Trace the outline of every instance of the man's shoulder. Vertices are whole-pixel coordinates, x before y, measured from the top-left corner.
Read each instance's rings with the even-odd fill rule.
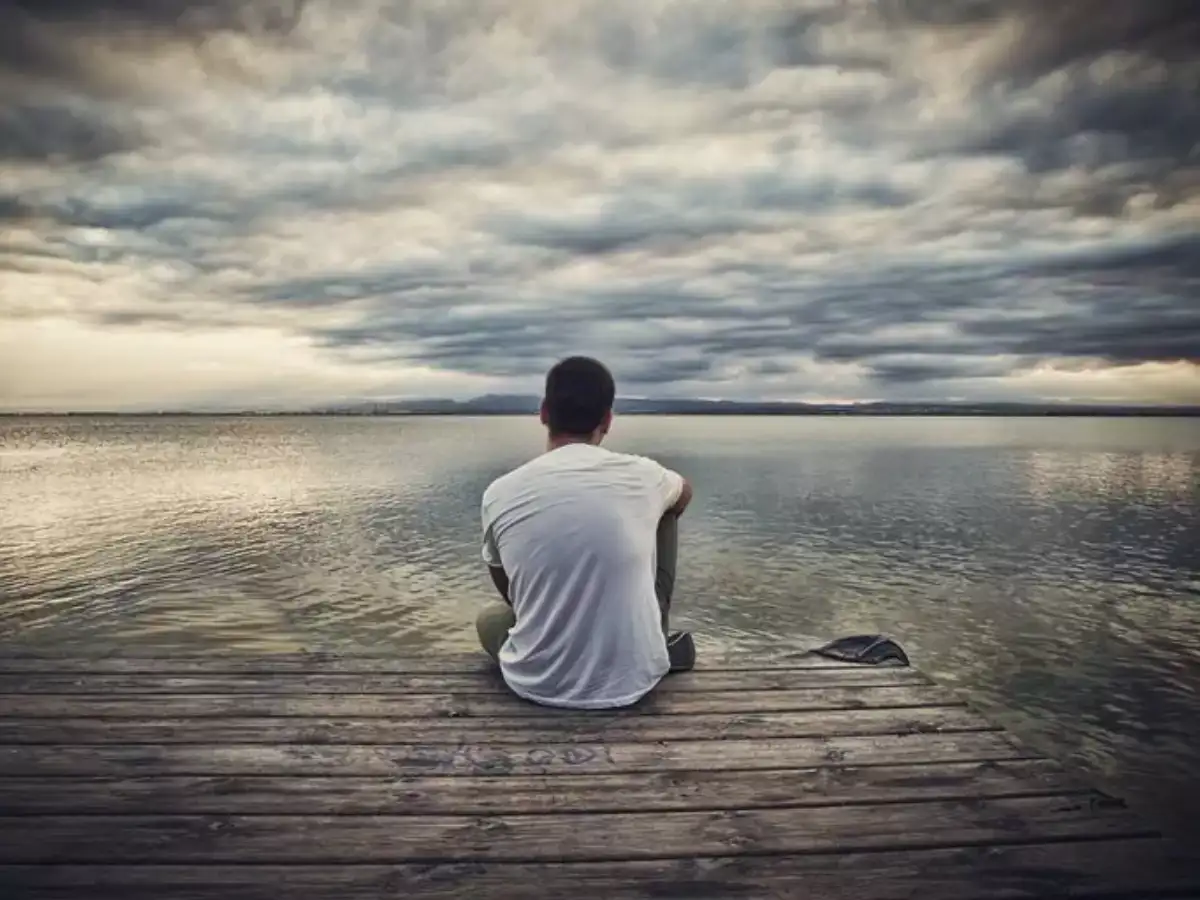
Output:
[[[606,464],[619,468],[628,468],[655,474],[665,467],[651,456],[629,452],[607,451]]]
[[[503,495],[507,487],[514,481],[514,475],[520,471],[520,467],[504,473],[496,477],[484,488],[481,499],[484,506],[486,507],[494,503],[499,497]]]
[[[495,477],[485,488],[482,495],[482,502],[485,507],[501,500],[515,488],[531,477],[537,466],[541,457],[535,457]]]
[[[506,498],[543,480],[549,479],[561,487],[560,474],[578,471],[579,460],[563,455],[556,456],[551,452],[533,458],[493,479],[483,491],[482,502],[485,508],[503,505]],[[589,466],[597,465],[614,470],[635,471],[654,480],[665,468],[652,457],[635,453],[617,451],[596,446],[591,448],[592,456],[588,462]]]

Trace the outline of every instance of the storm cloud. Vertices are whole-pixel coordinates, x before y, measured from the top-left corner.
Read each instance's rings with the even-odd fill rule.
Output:
[[[229,406],[316,404],[335,399],[536,390],[547,364],[570,352],[597,353],[611,364],[626,394],[814,399],[1063,398],[1141,402],[1200,402],[1200,7],[1184,0],[879,0],[583,0],[555,5],[494,0],[0,0],[0,407],[9,408],[184,406],[221,395]]]

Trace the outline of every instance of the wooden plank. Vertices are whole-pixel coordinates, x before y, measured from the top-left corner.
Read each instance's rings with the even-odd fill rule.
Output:
[[[32,673],[58,674],[83,673],[148,673],[186,675],[220,674],[329,673],[397,674],[480,673],[494,671],[495,665],[482,651],[450,652],[403,657],[380,652],[231,654],[226,653],[154,655],[138,655],[137,649],[114,649],[111,654],[86,654],[70,650],[57,653],[47,649],[39,651],[9,649],[0,658],[0,672],[13,674]],[[712,651],[700,646],[698,650],[697,671],[717,669],[808,668],[861,669],[865,667],[807,655],[805,650],[741,649]]]
[[[92,775],[108,777],[143,774],[146,770],[164,774],[392,775],[453,774],[501,775],[704,769],[722,771],[818,766],[973,761],[1032,758],[1036,755],[1018,749],[999,732],[970,732],[950,735],[920,734],[891,736],[658,742],[584,742],[531,745],[479,745],[419,744],[389,746],[309,744],[277,745],[222,745],[218,744],[66,746],[42,745],[0,747],[0,775]]]
[[[379,717],[492,716],[545,716],[548,709],[507,694],[458,694],[447,693],[385,696],[224,694],[183,696],[147,694],[6,695],[0,698],[0,717],[79,717],[168,718],[202,716],[228,717],[235,716]],[[723,692],[656,691],[633,708],[604,715],[691,715],[699,713],[761,712],[963,705],[955,696],[935,685],[818,688],[813,689]]]
[[[121,778],[55,776],[0,779],[0,806],[8,816],[42,814],[316,814],[473,815],[562,812],[633,811],[821,806],[942,799],[1031,796],[1040,794],[1093,793],[1050,760],[1016,760],[995,762],[930,765],[852,766],[746,772],[652,772],[613,774],[490,777],[444,776],[389,777],[385,776],[177,776],[133,775]]]
[[[187,816],[173,815],[0,817],[0,863],[249,863],[265,861],[307,863],[483,861],[573,861],[687,857],[746,852],[761,854],[840,852],[892,849],[919,849],[1101,837],[1133,837],[1150,833],[1121,809],[1092,805],[1087,797],[1072,795],[857,806],[639,813],[540,814],[484,817],[357,815],[321,816]]]
[[[1003,900],[1037,897],[1155,896],[1167,891],[1200,890],[1193,864],[1155,840],[1108,840],[1091,842],[1021,845],[981,848],[783,856],[752,859],[740,857],[590,863],[395,865],[184,865],[0,866],[0,894],[30,900],[278,900],[378,900],[384,896],[419,900],[543,900],[566,897],[576,900],[632,900],[819,897],[828,900]]]
[[[497,673],[394,674],[300,673],[272,673],[180,675],[149,673],[115,674],[80,673],[24,674],[0,674],[0,710],[7,694],[215,694],[238,693],[271,694],[378,694],[389,695],[411,693],[505,693],[509,690]],[[670,677],[657,689],[666,692],[710,692],[756,690],[790,690],[850,686],[899,686],[932,683],[916,669],[860,667],[835,669],[787,668],[756,670],[702,670]]]
[[[356,744],[402,744],[416,742],[518,744],[565,742],[584,740],[631,741],[872,735],[1000,730],[979,715],[961,706],[761,713],[696,714],[689,716],[632,716],[560,713],[541,717],[420,719],[259,717],[146,719],[107,718],[0,718],[0,744],[222,743],[229,744],[345,743]]]

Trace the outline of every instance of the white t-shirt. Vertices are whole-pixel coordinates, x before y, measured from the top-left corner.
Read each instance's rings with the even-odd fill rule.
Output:
[[[574,443],[551,450],[495,480],[482,494],[483,558],[490,566],[502,565],[508,576],[516,622],[498,656],[503,677],[515,694],[551,707],[608,708],[632,704],[651,690],[668,671],[669,663],[654,586],[656,528],[663,513],[680,498],[684,478],[647,457],[618,453],[594,445]]]

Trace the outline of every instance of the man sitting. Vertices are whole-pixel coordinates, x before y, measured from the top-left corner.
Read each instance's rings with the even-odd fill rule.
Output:
[[[612,708],[631,705],[648,693],[669,672],[693,667],[696,652],[690,633],[668,633],[668,615],[675,578],[679,517],[693,497],[687,479],[647,457],[613,452],[599,447],[612,425],[615,386],[611,374],[599,361],[574,356],[558,362],[547,374],[540,418],[549,433],[546,452],[490,483],[482,496],[483,558],[504,601],[490,604],[477,616],[477,630],[482,647],[498,662],[504,680],[517,695],[544,705],[577,708]]]

